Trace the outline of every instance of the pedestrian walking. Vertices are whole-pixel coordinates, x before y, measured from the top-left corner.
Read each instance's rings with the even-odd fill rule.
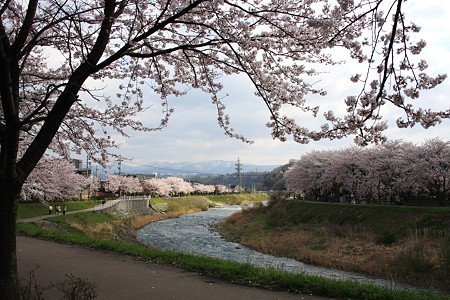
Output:
[[[50,215],[51,215],[53,210],[53,209],[52,205],[50,205],[48,206],[49,214]]]
[[[60,205],[57,205],[55,209],[55,210],[56,215],[60,215],[59,214],[61,210],[61,209]]]
[[[63,207],[63,215],[65,215],[67,210],[67,208],[65,204]]]

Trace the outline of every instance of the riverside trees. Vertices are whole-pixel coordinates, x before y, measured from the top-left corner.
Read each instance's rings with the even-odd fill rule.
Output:
[[[92,159],[102,161],[107,159],[109,147],[116,146],[111,131],[126,136],[125,128],[149,131],[135,116],[145,108],[143,86],[158,94],[165,109],[158,130],[165,126],[172,112],[167,101],[170,96],[183,96],[190,88],[199,89],[211,95],[211,102],[217,107],[219,124],[229,136],[247,140],[234,132],[224,111],[222,75],[245,74],[268,109],[270,118],[268,124],[274,137],[284,141],[289,135],[298,142],[355,135],[357,144],[384,141],[382,131],[387,127],[381,116],[383,106],[389,104],[402,110],[404,117],[396,121],[399,127],[407,127],[419,123],[425,127],[433,126],[450,115],[448,111],[433,111],[413,107],[409,100],[417,98],[421,90],[433,88],[444,80],[444,75],[428,76],[425,72],[427,65],[422,59],[412,59],[426,46],[424,41],[413,42],[409,34],[419,31],[419,27],[406,21],[403,11],[404,0],[275,1],[205,0],[105,0],[101,1],[63,0],[5,0],[0,3],[0,197],[0,294],[7,299],[17,299],[17,268],[15,252],[15,228],[18,202],[23,184],[47,149],[68,157],[69,150],[87,151]],[[318,129],[307,128],[285,115],[283,108],[288,105],[317,116],[319,109],[316,103],[305,103],[305,96],[309,94],[325,95],[325,91],[315,88],[312,76],[320,74],[312,68],[313,64],[334,64],[328,50],[335,48],[346,49],[350,57],[361,63],[364,69],[353,76],[352,81],[361,84],[361,92],[344,99],[348,115],[340,116],[331,111],[324,111],[325,124]],[[115,96],[103,93],[102,88],[110,78],[122,82]],[[19,149],[24,142],[26,150],[19,155]]]
[[[105,186],[107,191],[117,194],[129,194],[147,192],[163,197],[176,196],[195,194],[231,193],[231,191],[223,185],[207,185],[196,183],[192,183],[188,182],[182,178],[173,176],[164,178],[152,178],[141,181],[137,178],[129,175],[107,175]]]
[[[207,185],[196,183],[192,183],[188,182],[182,178],[173,176],[165,178],[152,178],[141,181],[136,177],[125,175],[108,175],[105,185],[107,191],[117,194],[127,194],[147,192],[163,197],[176,196],[195,194],[199,194],[230,193],[231,191],[226,187],[222,185]]]
[[[433,204],[450,205],[450,142],[435,138],[429,140],[418,146],[398,141],[390,142],[377,147],[367,149],[355,148],[344,149],[337,151],[315,151],[302,156],[285,174],[285,178],[288,189],[304,192],[307,199],[325,201],[338,201],[342,196],[357,202],[365,201],[371,203],[395,204],[400,203],[415,203],[416,200],[427,201]]]
[[[116,193],[120,195],[123,193],[125,194],[130,193],[139,193],[143,191],[143,189],[139,179],[131,176],[115,175],[108,175],[106,180],[107,190]]]
[[[192,184],[179,177],[169,177],[165,178],[153,178],[142,181],[142,186],[144,191],[153,193],[162,197],[171,196],[187,195],[195,193],[198,194],[229,193],[232,191],[226,187],[222,185],[208,185],[196,183]]]
[[[99,189],[99,182],[97,178],[87,177],[76,173],[75,166],[69,161],[52,157],[45,155],[30,174],[25,182],[21,192],[21,197],[22,201],[38,200],[43,201],[47,200],[52,201],[56,199],[64,199],[73,198],[78,195],[84,190],[89,190],[93,191]]]

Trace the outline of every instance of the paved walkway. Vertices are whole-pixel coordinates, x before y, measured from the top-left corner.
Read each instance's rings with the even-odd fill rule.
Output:
[[[36,222],[47,219],[48,218],[58,216],[63,214],[61,213],[57,215],[54,213],[50,215],[44,215],[28,218],[26,218],[18,219],[17,222],[20,223]],[[72,211],[67,211],[66,214],[73,214],[83,212],[94,212],[99,211],[106,205],[101,204],[87,209]],[[111,200],[114,201],[116,200]]]
[[[234,284],[185,270],[169,266],[138,261],[134,257],[130,256],[90,249],[74,245],[60,244],[28,237],[17,236],[17,252],[19,272],[22,277],[27,277],[28,273],[33,270],[38,284],[44,287],[56,282],[64,280],[67,274],[82,278],[97,285],[97,299],[104,300],[127,300],[142,299],[163,300],[167,299],[194,300],[241,300],[289,299],[323,300],[327,298],[305,295],[299,295],[278,291],[273,291]],[[56,215],[52,214],[17,220],[20,222],[48,223],[45,219]],[[47,290],[43,295],[45,299],[60,299],[60,293],[53,290]],[[99,210],[99,206],[83,210],[71,211],[65,214],[70,214],[82,212],[90,212]]]
[[[61,244],[27,237],[17,236],[17,250],[19,273],[25,277],[29,271],[35,269],[34,273],[38,284],[45,287],[51,282],[61,281],[68,274],[96,283],[97,299],[113,300],[142,299],[163,300],[167,299],[194,300],[235,300],[296,299],[317,300],[326,298],[302,295],[296,295],[285,292],[271,291],[229,283],[199,274],[174,267],[137,261],[133,257],[119,254],[99,251],[72,245]],[[46,299],[61,299],[55,291],[48,291],[42,296]]]

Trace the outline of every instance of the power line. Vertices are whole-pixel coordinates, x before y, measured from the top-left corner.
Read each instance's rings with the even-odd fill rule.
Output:
[[[131,161],[127,161],[127,163],[145,167],[153,168],[163,170],[174,171],[188,173],[197,174],[214,175],[223,175],[221,174],[208,173],[196,171],[190,171],[177,169],[165,167],[160,167],[149,165],[136,163]]]

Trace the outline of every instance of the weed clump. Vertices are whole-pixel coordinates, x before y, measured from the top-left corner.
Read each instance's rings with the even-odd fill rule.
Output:
[[[97,298],[97,291],[96,293],[97,283],[69,274],[62,280],[52,283],[47,286],[42,286],[37,283],[35,275],[36,269],[29,271],[26,278],[23,277],[19,279],[19,300],[45,300],[44,295],[47,291],[56,290],[60,295],[59,299],[66,300],[93,300]]]

